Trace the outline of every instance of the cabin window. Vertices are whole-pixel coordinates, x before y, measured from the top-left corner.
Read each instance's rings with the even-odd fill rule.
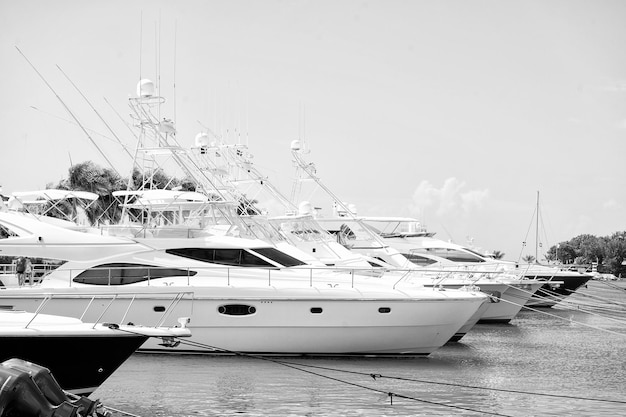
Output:
[[[152,279],[163,278],[178,276],[195,276],[197,272],[183,269],[173,268],[161,268],[154,266],[141,264],[125,263],[112,263],[100,265],[82,272],[73,279],[73,282],[95,285],[125,285],[145,281]]]
[[[448,248],[429,248],[425,250],[426,253],[447,259],[451,261],[458,262],[475,262],[473,263],[485,262],[485,260],[479,255],[472,252]]]
[[[231,266],[254,267],[275,267],[277,266],[263,259],[255,254],[254,251],[284,266],[304,265],[304,263],[274,248],[261,248],[250,251],[242,249],[223,249],[201,248],[179,248],[175,249],[166,249],[167,253],[204,262]]]
[[[250,315],[256,313],[256,309],[254,306],[237,304],[231,304],[229,305],[222,305],[218,307],[218,312],[223,315],[239,316]]]
[[[381,307],[378,309],[379,313],[383,313],[384,314],[389,313],[391,312],[391,308],[387,307]]]
[[[257,248],[253,249],[253,251],[277,263],[286,267],[298,266],[305,265],[305,263],[298,259],[290,255],[275,248],[268,247],[266,248]]]
[[[420,266],[424,266],[432,264],[438,262],[435,260],[422,256],[412,253],[409,254],[407,253],[402,254],[410,261],[415,264]]]

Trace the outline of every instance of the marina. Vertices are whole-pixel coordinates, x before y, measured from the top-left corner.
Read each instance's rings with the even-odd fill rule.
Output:
[[[458,343],[450,343],[425,358],[329,357],[277,357],[135,354],[108,380],[94,394],[112,408],[142,416],[315,416],[448,416],[613,416],[626,414],[625,323],[626,318],[625,297],[626,282],[592,281],[569,298],[577,310],[559,306],[549,309],[523,310],[510,324],[478,324]],[[582,312],[583,307],[593,312]]]
[[[626,4],[609,0],[590,2],[495,2],[346,0],[341,2],[174,2],[167,0],[85,4],[69,0],[60,5],[34,0],[0,5],[5,24],[0,37],[0,55],[7,75],[1,78],[0,251],[0,417],[409,416],[626,416],[626,242],[623,162],[625,122],[624,56],[616,39],[625,38]]]

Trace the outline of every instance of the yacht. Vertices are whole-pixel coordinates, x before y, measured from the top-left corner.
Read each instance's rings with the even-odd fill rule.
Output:
[[[572,294],[579,288],[587,283],[592,276],[584,272],[565,269],[554,266],[535,264],[521,264],[509,261],[495,259],[461,245],[435,238],[433,233],[424,229],[416,219],[396,217],[362,217],[363,222],[372,230],[382,237],[385,242],[396,248],[415,264],[430,267],[463,268],[470,271],[482,272],[489,271],[498,271],[518,275],[524,278],[541,281],[542,285],[525,304],[532,307],[550,307]]]
[[[0,362],[16,359],[28,361],[48,369],[63,390],[76,395],[89,395],[94,391],[128,359],[143,343],[152,338],[164,341],[164,346],[173,344],[177,338],[192,336],[189,329],[185,327],[186,321],[181,321],[176,328],[148,327],[136,325],[122,325],[114,323],[87,323],[77,318],[16,310],[0,309]],[[6,305],[8,300],[4,298],[1,303]]]
[[[193,343],[183,343],[166,349],[148,339],[139,350],[154,351],[270,354],[387,355],[428,355],[451,339],[488,299],[486,295],[473,289],[458,290],[417,286],[399,278],[393,286],[375,276],[360,274],[354,270],[317,269],[261,240],[215,235],[193,238],[126,238],[73,231],[8,212],[0,213],[0,226],[7,237],[0,240],[0,254],[11,256],[39,257],[64,261],[34,286],[8,287],[0,291],[0,307],[33,311],[47,293],[55,296],[45,306],[55,314],[75,316],[87,306],[92,306],[83,319],[115,320],[123,315],[125,321],[150,325],[162,311],[191,318],[189,327],[193,335]],[[102,297],[126,300],[133,305],[125,308],[108,308],[107,302],[90,296],[95,290]],[[166,302],[166,295],[173,293],[192,292],[173,307]],[[177,325],[171,318],[160,325]]]

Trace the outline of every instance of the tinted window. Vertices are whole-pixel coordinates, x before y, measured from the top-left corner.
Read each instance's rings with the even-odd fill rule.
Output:
[[[437,262],[435,260],[415,254],[414,253],[408,254],[404,253],[406,254],[403,254],[406,258],[414,264],[422,266],[429,265]]]
[[[485,262],[485,260],[478,256],[471,253],[454,249],[446,248],[430,248],[426,250],[430,254],[445,258],[455,262]]]
[[[289,255],[275,248],[268,247],[266,248],[258,248],[254,249],[254,251],[267,258],[281,265],[288,267],[294,266],[307,265],[300,260]]]
[[[273,267],[275,266],[253,254],[242,249],[222,249],[200,248],[180,248],[178,249],[167,249],[166,253],[200,261],[210,263],[233,266],[254,267]]]
[[[151,279],[163,278],[175,276],[192,276],[197,274],[197,272],[174,268],[162,268],[154,266],[140,264],[122,263],[112,263],[100,265],[94,268],[84,271],[74,278],[72,282],[96,285],[125,285],[145,281]]]

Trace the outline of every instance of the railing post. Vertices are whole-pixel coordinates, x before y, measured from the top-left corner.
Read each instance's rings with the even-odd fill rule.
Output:
[[[313,277],[312,279],[313,272],[313,268],[310,268],[310,287],[314,286],[312,284]]]

